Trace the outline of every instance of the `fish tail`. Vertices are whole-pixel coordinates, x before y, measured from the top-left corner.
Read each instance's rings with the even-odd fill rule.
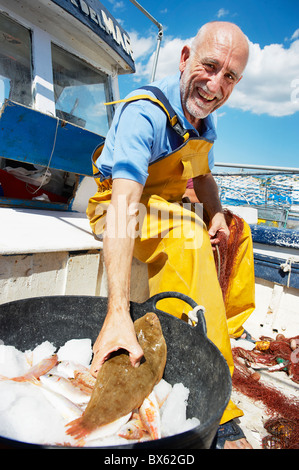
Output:
[[[41,385],[39,379],[33,375],[27,375],[29,376],[23,375],[25,376],[15,377],[9,380],[11,380],[17,382],[27,382],[36,385]]]
[[[8,377],[0,375],[0,381],[4,381],[7,380],[17,382],[26,382],[27,380],[28,379],[24,376],[16,377]]]
[[[66,434],[70,435],[76,439],[82,439],[88,435],[91,431],[91,430],[87,428],[84,424],[82,417],[80,417],[72,421],[65,425],[69,428],[66,430]]]

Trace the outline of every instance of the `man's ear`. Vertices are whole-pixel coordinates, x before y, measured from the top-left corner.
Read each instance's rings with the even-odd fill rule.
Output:
[[[189,59],[190,55],[191,48],[189,46],[185,45],[182,50],[181,52],[181,56],[180,60],[179,69],[181,73],[185,70],[187,61]]]

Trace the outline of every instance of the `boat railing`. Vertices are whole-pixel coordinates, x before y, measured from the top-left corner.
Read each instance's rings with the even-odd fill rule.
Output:
[[[220,198],[223,205],[246,205],[257,209],[259,223],[282,228],[287,228],[289,215],[293,219],[297,219],[298,215],[294,207],[299,204],[298,194],[299,188],[299,169],[297,168],[256,165],[225,163],[216,163],[215,167],[230,167],[232,171],[226,170],[223,172],[216,171],[214,175],[219,189]],[[236,172],[236,168],[239,168],[240,172]]]

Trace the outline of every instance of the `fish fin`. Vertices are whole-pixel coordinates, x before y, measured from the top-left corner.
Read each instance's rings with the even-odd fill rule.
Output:
[[[82,439],[90,433],[91,431],[84,426],[82,417],[80,417],[72,421],[65,425],[70,429],[66,429],[66,434],[73,436],[76,439]]]
[[[0,381],[9,380],[11,380],[11,378],[4,376],[0,375]]]
[[[42,385],[39,379],[35,377],[33,377],[29,379],[28,382],[34,385],[39,386],[41,387]]]

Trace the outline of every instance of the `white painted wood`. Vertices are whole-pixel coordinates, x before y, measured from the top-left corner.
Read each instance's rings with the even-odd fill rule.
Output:
[[[54,295],[63,295],[65,288],[65,277],[66,273],[65,269],[67,258],[67,253],[61,252],[54,255],[47,253],[27,254],[12,256],[0,256],[0,303],[27,298],[39,296]]]
[[[0,256],[0,304],[20,299],[43,296],[62,295],[86,295],[107,297],[108,293],[106,271],[104,265],[102,250],[92,250],[90,251],[73,253],[65,252],[32,253],[4,256]],[[142,302],[149,298],[147,266],[134,259],[132,265],[131,288],[131,301]]]
[[[97,186],[95,180],[91,177],[86,176],[82,180],[79,185],[76,191],[74,199],[72,203],[72,210],[78,212],[85,213],[88,204],[89,198],[95,194],[97,190]]]
[[[255,288],[256,308],[248,320],[244,323],[244,327],[257,339],[261,336],[269,336],[275,338],[278,333],[284,334],[288,338],[299,334],[299,316],[298,312],[299,300],[299,294],[298,289],[285,287],[263,279],[256,278]]]
[[[32,54],[34,67],[33,68],[33,93],[35,105],[35,109],[47,114],[55,115],[55,105],[53,81],[52,61],[51,54],[51,38],[49,34],[37,27],[35,27],[32,36]]]
[[[226,208],[245,220],[248,224],[257,224],[258,220],[258,210],[252,207],[238,206],[233,206],[225,205],[224,208]]]
[[[95,295],[99,278],[100,264],[102,261],[100,252],[94,251],[95,252],[77,253],[79,254],[74,253],[69,255],[66,268],[66,282],[64,294],[69,295],[74,295],[74,293],[80,293],[80,295]],[[101,275],[100,280],[101,282]]]
[[[22,209],[18,208],[0,208],[1,220],[0,254],[19,254],[55,252],[100,249],[102,248],[102,242],[95,239],[91,231],[88,220],[85,213],[66,212]]]

